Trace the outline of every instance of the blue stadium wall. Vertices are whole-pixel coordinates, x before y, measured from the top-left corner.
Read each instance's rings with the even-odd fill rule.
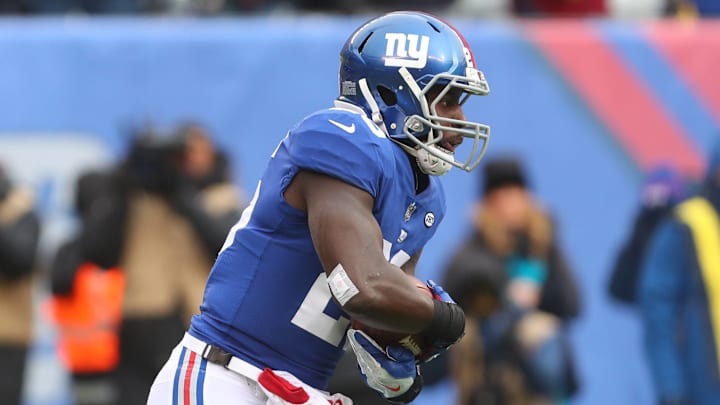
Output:
[[[614,304],[605,293],[609,272],[621,241],[627,236],[644,170],[667,161],[695,179],[703,173],[704,152],[717,135],[720,107],[716,74],[720,61],[720,24],[714,23],[685,24],[666,22],[638,24],[602,21],[493,22],[459,19],[455,23],[466,36],[491,85],[492,95],[468,104],[467,115],[492,126],[489,156],[511,153],[525,160],[537,198],[554,213],[564,247],[582,288],[583,315],[571,328],[583,388],[573,404],[584,405],[653,404],[653,392],[645,364],[639,322],[633,309]],[[46,223],[44,252],[51,252],[56,241],[73,226],[69,203],[73,177],[81,168],[117,159],[125,150],[128,128],[149,121],[165,127],[189,118],[207,125],[220,145],[232,156],[238,185],[251,192],[272,150],[290,127],[309,112],[329,106],[337,93],[338,51],[352,28],[362,20],[314,16],[301,18],[184,20],[168,19],[89,19],[78,17],[30,20],[0,19],[0,158],[17,178],[35,188]],[[439,279],[448,256],[468,232],[468,212],[479,190],[480,174],[452,171],[445,179],[449,214],[420,261],[419,276]],[[430,390],[415,403],[450,403],[451,392],[445,386]]]

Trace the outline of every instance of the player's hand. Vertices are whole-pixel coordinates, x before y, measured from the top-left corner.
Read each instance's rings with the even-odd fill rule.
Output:
[[[432,280],[427,280],[426,284],[430,290],[436,302],[435,308],[436,314],[430,326],[424,332],[430,343],[430,344],[421,355],[416,358],[419,363],[426,363],[430,361],[459,341],[464,334],[465,320],[464,311],[459,307],[448,293],[439,285]]]
[[[415,357],[410,351],[400,346],[390,345],[385,351],[370,337],[362,331],[350,328],[347,333],[348,340],[355,353],[363,379],[367,385],[379,393],[388,401],[399,403],[407,403],[415,399],[422,389],[423,381],[416,364]]]

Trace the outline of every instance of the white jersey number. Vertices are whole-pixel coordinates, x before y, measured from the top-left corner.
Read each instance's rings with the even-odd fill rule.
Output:
[[[343,316],[336,319],[328,315],[323,312],[332,298],[325,273],[320,273],[293,318],[291,322],[295,325],[327,342],[332,345],[339,346],[343,339],[346,330],[350,323],[349,319]]]
[[[335,346],[339,346],[350,323],[349,319],[343,316],[336,319],[328,315],[323,312],[332,298],[331,292],[327,282],[327,277],[324,272],[319,274],[295,315],[291,322],[297,326],[314,335]],[[391,259],[390,254],[393,244],[383,239],[383,252],[387,260],[396,266],[401,267],[410,259],[410,255],[400,249]]]

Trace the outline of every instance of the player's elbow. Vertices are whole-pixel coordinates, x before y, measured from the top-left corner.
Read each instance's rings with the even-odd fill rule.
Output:
[[[342,304],[343,310],[353,317],[363,318],[369,315],[371,316],[384,308],[387,308],[387,300],[382,291],[369,287],[358,289],[358,293]]]
[[[362,320],[370,325],[377,326],[375,323],[381,320],[394,319],[412,318],[417,307],[413,308],[414,298],[420,298],[416,296],[406,296],[403,291],[397,283],[385,277],[378,277],[376,278],[369,278],[360,283],[357,294],[343,305],[343,309],[354,319]],[[416,306],[422,306],[422,301]]]
[[[352,316],[361,316],[378,311],[387,306],[388,295],[390,291],[382,285],[385,283],[383,277],[379,277],[379,273],[370,274],[362,272],[346,270],[344,266],[338,265],[328,276],[327,282],[332,295],[346,313]]]

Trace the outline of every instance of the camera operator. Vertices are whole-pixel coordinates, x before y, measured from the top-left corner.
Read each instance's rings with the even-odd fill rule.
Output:
[[[71,269],[80,264],[90,262],[107,269],[118,267],[123,272],[125,284],[119,333],[120,358],[115,372],[119,404],[144,404],[152,381],[199,307],[208,271],[230,228],[239,219],[243,201],[240,190],[231,182],[228,159],[216,149],[204,127],[188,123],[168,135],[144,128],[135,134],[125,159],[112,171],[95,175],[102,177],[77,197],[83,223],[74,264],[63,266]],[[57,287],[72,285],[72,277],[56,277]]]
[[[20,404],[27,353],[32,340],[32,323],[33,315],[32,294],[33,276],[40,231],[40,221],[34,210],[34,201],[29,192],[13,184],[0,165],[0,360],[0,376],[0,396],[3,404]]]
[[[129,207],[120,265],[125,273],[126,281],[120,337],[121,347],[118,377],[120,404],[134,404],[143,403],[156,374],[189,323],[191,315],[198,312],[208,271],[230,228],[239,218],[242,206],[239,191],[230,180],[228,160],[216,149],[204,128],[193,124],[182,126],[169,137],[147,131],[137,138],[122,169],[128,185]]]
[[[204,128],[196,124],[186,124],[181,126],[169,137],[149,131],[141,135],[134,144],[124,166],[125,175],[130,188],[162,198],[191,225],[203,247],[213,259],[222,245],[230,228],[239,218],[242,197],[238,192],[237,187],[231,183],[229,163],[226,156],[216,149]]]

